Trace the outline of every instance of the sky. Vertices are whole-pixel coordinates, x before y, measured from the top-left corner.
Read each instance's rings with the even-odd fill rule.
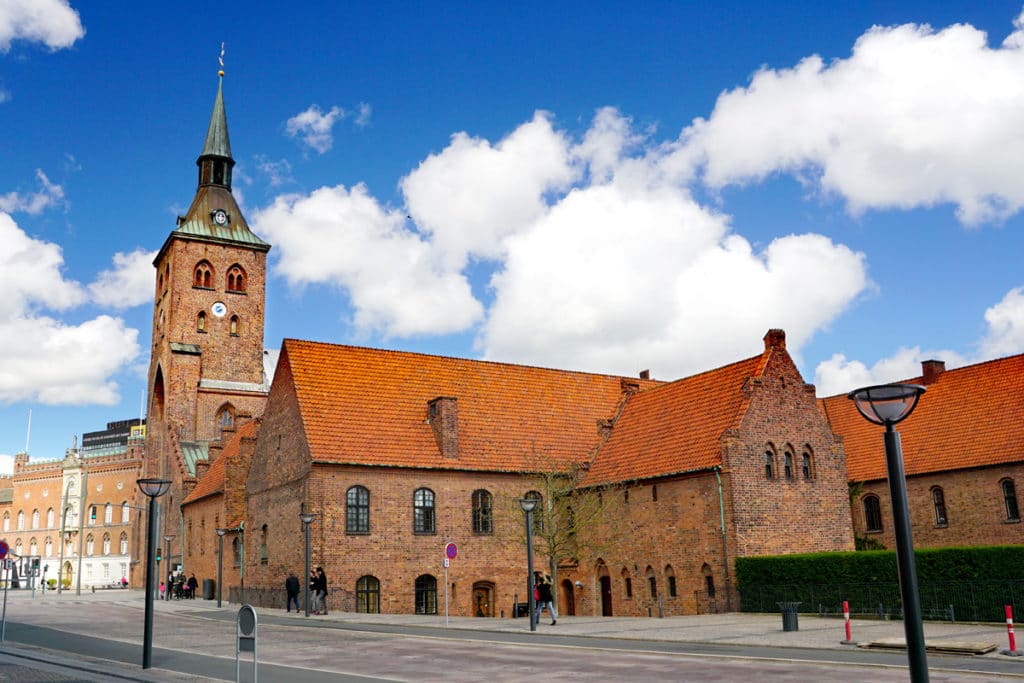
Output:
[[[950,368],[1024,352],[1024,215],[1024,6],[1010,2],[714,3],[677,2],[363,3],[142,3],[122,1],[0,0],[0,473],[25,446],[34,462],[62,457],[74,438],[143,412],[155,276],[151,261],[196,192],[196,167],[216,93],[222,43],[225,99],[235,168],[234,192],[253,230],[269,243],[265,346],[278,349],[286,337],[606,373],[676,379],[761,353],[766,330],[781,327],[800,371],[822,396],[919,375],[921,360],[943,359]]]

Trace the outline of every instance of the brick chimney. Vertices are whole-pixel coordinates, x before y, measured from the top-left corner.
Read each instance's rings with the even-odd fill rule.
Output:
[[[428,402],[428,422],[431,427],[437,444],[443,458],[458,459],[458,412],[457,399],[453,397],[438,397]]]
[[[650,378],[650,370],[648,369],[644,369],[646,370],[641,370],[639,374],[639,378],[642,380],[649,380]]]
[[[786,350],[785,333],[783,329],[769,329],[765,336],[764,336],[765,350],[775,349]]]
[[[922,381],[924,385],[932,385],[945,370],[945,362],[938,360],[926,360],[922,362]]]

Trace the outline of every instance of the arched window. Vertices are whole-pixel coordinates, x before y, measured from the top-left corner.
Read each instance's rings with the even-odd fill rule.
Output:
[[[671,565],[666,565],[665,571],[668,587],[668,595],[673,598],[678,596],[676,580],[674,570]]]
[[[706,563],[702,567],[702,572],[705,579],[705,588],[708,598],[714,598],[716,593],[714,578],[710,565]]]
[[[653,568],[649,566],[646,569],[646,575],[651,599],[652,598],[657,598],[657,580]]]
[[[94,552],[94,538],[91,534],[86,537],[86,555],[92,556]]]
[[[232,551],[234,566],[238,567],[241,563],[241,546],[239,538],[237,536],[232,539]]]
[[[53,557],[53,543],[51,538],[47,537],[44,545],[45,557]]]
[[[542,532],[544,528],[544,505],[542,496],[538,491],[532,490],[524,494],[523,498],[536,500],[537,502],[532,512],[533,528],[533,532]],[[626,501],[628,504],[628,490],[626,493]]]
[[[1014,482],[1012,479],[1005,479],[1001,481],[1001,485],[1007,521],[1019,521],[1020,517]]]
[[[54,510],[52,507],[47,510],[47,523],[46,521],[47,528],[54,528],[55,514]]]
[[[805,480],[810,480],[813,476],[813,467],[812,456],[809,450],[805,450],[802,455],[801,462],[802,475]]]
[[[194,272],[193,287],[212,288],[213,284],[213,267],[207,260],[202,260],[196,266]]]
[[[346,497],[346,528],[348,534],[364,534],[370,531],[369,491],[365,487],[356,485],[348,489]]]
[[[122,555],[128,555],[128,537],[126,533],[122,532],[120,536],[119,543],[119,553]]]
[[[261,528],[261,553],[260,558],[261,564],[268,564],[268,524],[263,524]]]
[[[19,556],[23,554],[23,548],[22,541],[20,538],[16,540],[15,547],[15,555],[19,555]]]
[[[39,529],[40,515],[38,509],[34,509],[32,513],[32,529]]]
[[[103,546],[103,555],[110,555],[111,547],[111,537],[109,533],[105,533],[102,540]]]
[[[91,505],[89,509],[88,521],[89,525],[95,525],[97,518],[97,509],[95,505]]]
[[[380,613],[380,582],[376,577],[367,575],[359,578],[356,583],[356,611],[359,613]]]
[[[775,465],[774,452],[770,449],[765,451],[764,456],[764,466],[766,479],[774,479]]]
[[[418,577],[415,581],[415,614],[437,614],[437,583],[436,578],[430,575],[425,574]]]
[[[792,452],[787,449],[784,455],[784,477],[791,480],[794,478],[793,457]]]
[[[217,438],[221,438],[222,434],[224,430],[233,428],[234,424],[234,414],[233,407],[229,404],[225,404],[218,412],[216,416],[216,430]]]
[[[948,525],[948,521],[943,489],[936,486],[931,489],[936,521],[936,526],[944,527]]]
[[[472,518],[473,532],[481,534],[489,534],[493,532],[492,519],[492,495],[487,491],[483,489],[478,489],[472,493]]]
[[[104,511],[104,523],[108,525],[113,523],[113,507],[111,503],[106,503]]]
[[[434,494],[430,489],[422,488],[414,491],[414,533],[427,533],[431,534],[435,533],[435,517]]]
[[[205,333],[206,329],[206,315],[205,311],[200,311],[197,316],[197,332]]]
[[[4,532],[10,531],[10,513],[5,511],[3,517],[3,521],[2,528]]]
[[[865,517],[865,527],[868,532],[882,532],[882,521],[879,498],[874,495],[869,495],[864,497],[863,501]]]
[[[23,531],[25,527],[25,516],[24,511],[19,511],[17,521],[17,531]]]
[[[632,598],[633,594],[632,581],[628,569],[623,568],[621,575],[622,581],[623,579],[624,593],[626,598]]]
[[[130,508],[128,502],[123,502],[122,505],[121,518],[121,522],[125,524],[130,523]]]
[[[239,264],[234,264],[227,270],[226,285],[227,292],[237,292],[241,293],[246,291],[246,275],[244,270]]]
[[[29,554],[33,556],[38,555],[38,550],[37,539],[34,537],[30,539],[29,546]]]
[[[236,315],[232,315],[230,319],[230,335],[235,336],[239,336],[239,317]]]

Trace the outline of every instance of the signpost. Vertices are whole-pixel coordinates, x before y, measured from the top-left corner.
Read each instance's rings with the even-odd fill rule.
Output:
[[[445,571],[445,624],[447,629],[449,622],[449,591],[448,568],[451,561],[457,557],[458,552],[456,544],[452,542],[448,542],[445,546],[445,556],[443,560],[443,564]]]
[[[0,540],[0,565],[2,565],[4,581],[4,594],[2,616],[0,616],[0,643],[5,642],[6,620],[6,611],[8,586],[10,582],[10,572],[12,565],[12,560],[7,557],[9,550],[9,546],[5,540]]]

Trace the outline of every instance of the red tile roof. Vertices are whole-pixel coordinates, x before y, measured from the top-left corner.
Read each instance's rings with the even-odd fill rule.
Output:
[[[256,436],[258,422],[253,420],[241,424],[232,436],[224,446],[220,456],[210,465],[205,475],[198,481],[196,486],[184,500],[182,504],[190,503],[212,495],[223,493],[225,480],[225,466],[228,458],[236,457],[240,451],[242,438],[252,438]]]
[[[906,475],[913,475],[1024,461],[1024,354],[942,372],[921,397],[915,411],[904,421],[897,424],[895,429],[900,433]],[[843,394],[819,400],[819,405],[825,413],[834,432],[843,436],[849,481],[872,481],[886,478],[883,435],[884,429],[867,421],[858,412],[853,402]],[[921,384],[923,378],[917,377],[904,382]]]
[[[726,430],[739,425],[747,406],[747,400],[742,390],[747,378],[761,376],[771,350],[766,350],[763,354],[636,394],[629,399],[608,440],[601,449],[584,481],[585,486],[642,479],[704,469],[721,464],[721,437]]]
[[[622,377],[287,339],[283,344],[280,368],[289,367],[312,459],[322,462],[409,467],[501,471],[539,471],[586,461],[598,442],[597,420],[612,418],[621,398]],[[457,460],[442,458],[428,418],[428,401],[444,396],[457,398],[459,447]],[[630,379],[643,387],[656,386],[659,382]]]

